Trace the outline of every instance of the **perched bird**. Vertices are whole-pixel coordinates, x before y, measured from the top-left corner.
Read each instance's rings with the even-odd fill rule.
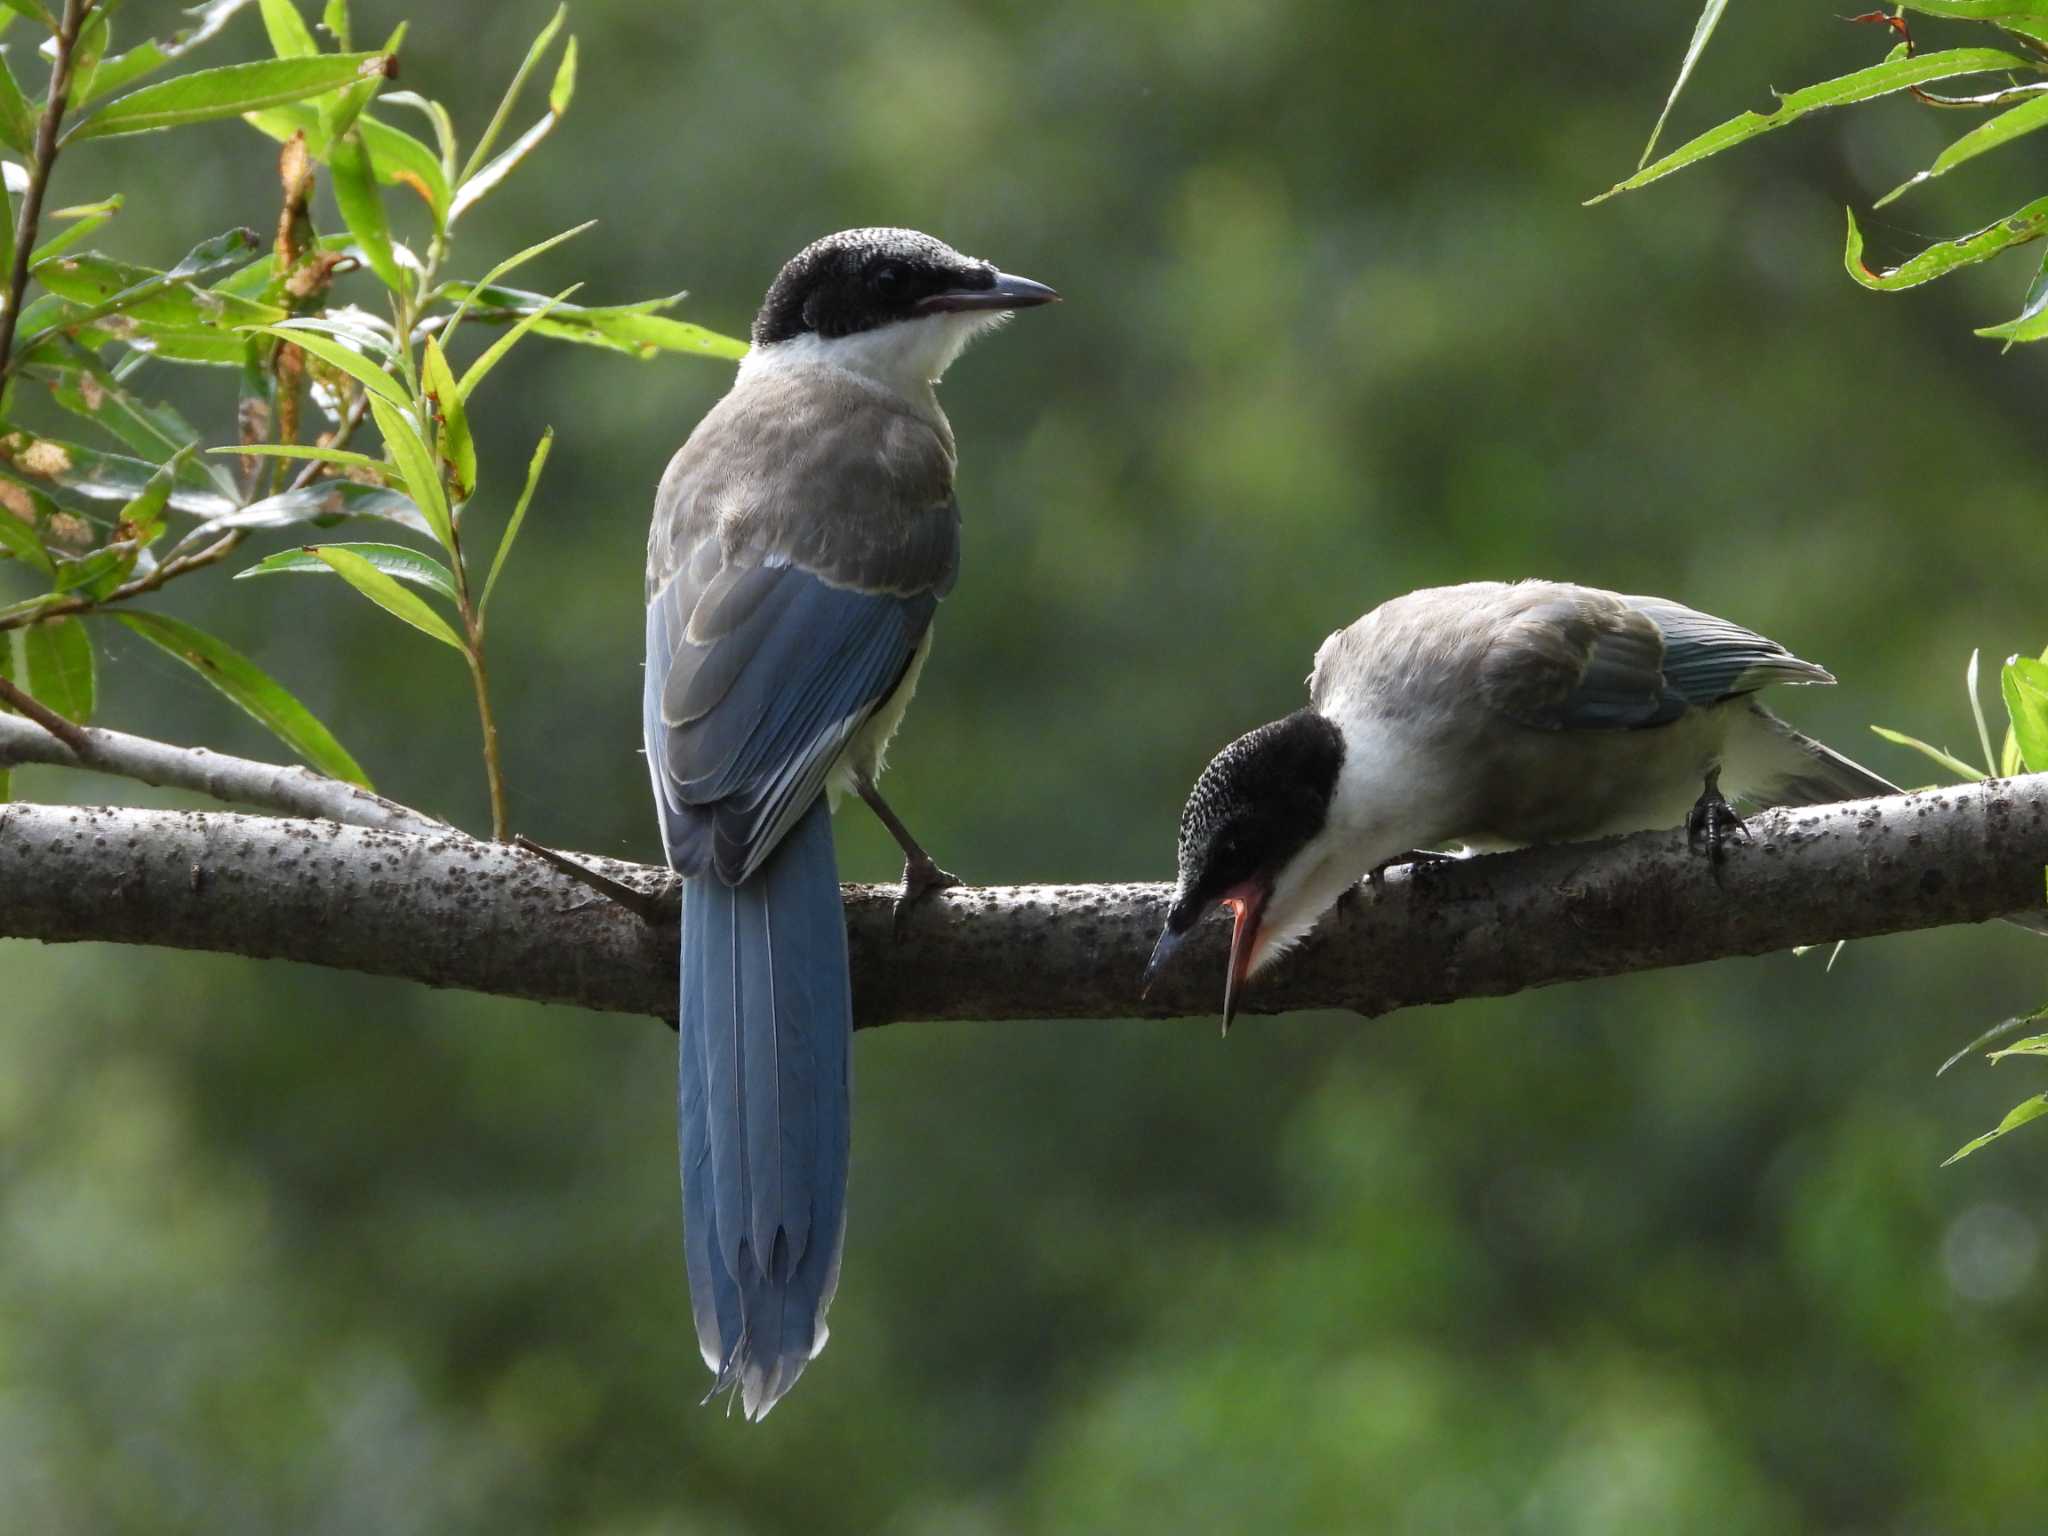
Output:
[[[1235,913],[1224,1006],[1226,1031],[1246,980],[1304,936],[1360,877],[1414,850],[1452,843],[1487,850],[1686,825],[1696,845],[1712,851],[1741,824],[1719,787],[1764,806],[1804,805],[1897,792],[1895,786],[1777,719],[1754,695],[1770,683],[1833,683],[1833,676],[1758,634],[1667,600],[1535,580],[1428,588],[1388,601],[1323,641],[1309,679],[1311,706],[1236,739],[1206,766],[1180,819],[1176,896],[1145,977],[1148,986],[1202,915],[1219,903]]]
[[[679,1109],[688,1268],[699,1344],[718,1391],[736,1387],[749,1418],[764,1416],[823,1346],[843,1245],[849,1142],[851,991],[829,809],[849,786],[873,808],[906,852],[905,900],[953,881],[917,844],[874,787],[929,648],[933,611],[954,585],[960,552],[954,438],[933,387],[967,342],[1012,310],[1051,302],[1057,293],[908,229],[872,228],[833,234],[799,251],[769,288],[735,381],[670,462],[657,493],[649,541],[644,722],[646,750],[667,859],[683,877],[679,1046]]]

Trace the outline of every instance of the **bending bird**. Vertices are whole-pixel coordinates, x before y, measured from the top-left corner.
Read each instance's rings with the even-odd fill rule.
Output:
[[[785,265],[766,295],[734,383],[668,464],[655,500],[647,568],[645,747],[667,860],[684,878],[679,1016],[679,1109],[687,1264],[698,1340],[717,1392],[736,1389],[747,1418],[764,1417],[823,1347],[843,1249],[849,1146],[850,989],[845,932],[829,813],[849,787],[875,810],[906,852],[905,900],[953,881],[918,844],[874,787],[929,648],[933,611],[954,585],[960,558],[954,439],[933,387],[970,339],[1014,310],[1049,302],[1058,294],[911,230],[879,228],[848,231],[813,242]]]
[[[1767,685],[1833,683],[1830,673],[1755,632],[1668,600],[1532,579],[1423,589],[1386,602],[1322,642],[1309,679],[1311,706],[1238,737],[1207,765],[1188,798],[1180,822],[1176,895],[1145,977],[1148,987],[1201,917],[1219,903],[1235,914],[1223,1010],[1227,1031],[1246,981],[1303,937],[1358,879],[1417,850],[1451,843],[1488,851],[1685,825],[1695,845],[1712,853],[1741,825],[1720,786],[1765,808],[1892,794],[1896,786],[1784,723],[1755,697]]]

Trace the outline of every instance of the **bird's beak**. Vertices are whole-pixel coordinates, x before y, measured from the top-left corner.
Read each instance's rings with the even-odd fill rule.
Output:
[[[1232,910],[1234,923],[1226,980],[1222,1032],[1226,1037],[1235,1016],[1239,995],[1246,981],[1257,948],[1262,914],[1268,892],[1254,885],[1249,888],[1242,887],[1221,903]]]
[[[1177,934],[1168,926],[1163,929],[1143,974],[1141,996],[1147,996],[1159,975],[1181,948],[1187,934],[1193,928]]]
[[[1025,277],[998,272],[993,285],[987,288],[954,288],[930,295],[919,301],[916,307],[920,315],[978,311],[1008,311],[1057,302],[1061,296],[1053,288]]]

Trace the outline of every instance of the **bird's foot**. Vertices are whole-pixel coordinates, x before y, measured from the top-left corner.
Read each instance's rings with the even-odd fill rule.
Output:
[[[1750,840],[1750,834],[1743,820],[1733,809],[1718,788],[1719,768],[1706,774],[1702,793],[1688,814],[1686,825],[1689,846],[1696,852],[1704,852],[1717,863],[1730,833],[1739,834],[1744,841]]]
[[[906,858],[902,877],[903,891],[895,906],[895,925],[899,934],[909,911],[933,893],[963,885],[961,878],[943,869],[927,855],[922,858]]]
[[[1385,872],[1391,868],[1403,865],[1427,866],[1458,862],[1459,855],[1429,850],[1410,849],[1396,854],[1380,862],[1367,873],[1366,880],[1374,886],[1383,885]]]

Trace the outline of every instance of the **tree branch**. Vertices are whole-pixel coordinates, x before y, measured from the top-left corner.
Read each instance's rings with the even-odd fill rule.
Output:
[[[2039,909],[2048,857],[2048,775],[1752,816],[1753,841],[1729,847],[1718,867],[1686,848],[1682,832],[1656,833],[1394,871],[1251,987],[1246,1012],[1342,1007],[1364,1014],[1854,937],[1990,919]],[[296,960],[515,997],[668,1017],[677,992],[677,943],[672,917],[653,925],[518,849],[446,832],[427,836],[225,814],[19,805],[0,808],[0,935],[55,941],[106,940]],[[859,1020],[1211,1016],[1218,1008],[1228,922],[1207,922],[1178,970],[1142,999],[1137,982],[1169,897],[1164,884],[961,888],[931,897],[893,931],[893,885],[845,888]],[[673,902],[676,882],[666,871],[591,857],[594,869]]]
[[[366,790],[302,767],[278,765],[182,747],[104,729],[79,727],[63,722],[78,743],[20,717],[0,714],[0,771],[25,763],[87,769],[298,817],[330,820],[369,828],[444,836],[454,832],[446,824]]]

